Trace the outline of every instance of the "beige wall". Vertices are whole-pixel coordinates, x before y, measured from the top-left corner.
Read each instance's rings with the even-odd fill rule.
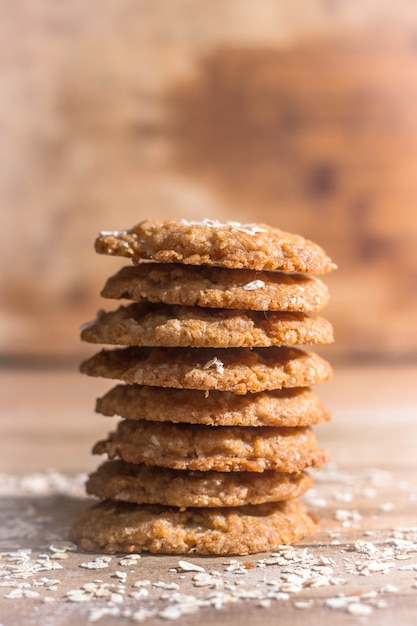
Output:
[[[346,356],[404,356],[417,355],[417,5],[410,1],[388,2],[259,0],[255,3],[238,0],[225,2],[118,0],[14,3],[0,2],[0,129],[0,354],[77,355],[86,350],[78,341],[78,326],[103,306],[97,295],[106,277],[122,265],[122,261],[93,255],[93,240],[100,229],[122,229],[148,217],[263,221],[300,233],[321,243],[340,266],[327,280],[334,296],[327,312],[336,327],[337,343],[326,352]]]

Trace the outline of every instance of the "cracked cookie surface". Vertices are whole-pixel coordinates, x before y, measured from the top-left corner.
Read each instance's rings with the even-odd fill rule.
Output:
[[[238,269],[270,270],[322,274],[335,269],[335,265],[319,245],[300,236],[263,224],[242,224],[234,222],[222,223],[215,220],[205,220],[201,222],[145,220],[125,231],[103,232],[96,239],[95,248],[98,253],[128,257],[136,264],[144,260],[166,263],[181,263],[195,265],[205,265]]]

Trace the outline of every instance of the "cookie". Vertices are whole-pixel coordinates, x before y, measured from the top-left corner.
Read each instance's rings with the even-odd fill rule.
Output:
[[[237,395],[287,387],[305,387],[331,379],[332,371],[330,364],[317,354],[294,348],[282,347],[260,348],[251,350],[246,348],[217,350],[205,348],[147,348],[129,347],[115,350],[103,350],[82,363],[80,367],[81,372],[93,376],[116,379],[129,383],[135,383],[153,386],[190,389],[231,391]]]
[[[180,347],[211,347],[215,348],[287,346],[305,344],[320,344],[333,342],[333,330],[331,324],[324,317],[295,312],[276,312],[240,311],[139,302],[119,307],[116,311],[108,312],[100,311],[96,320],[83,328],[81,338],[87,342],[131,346]]]
[[[316,393],[308,388],[281,389],[253,394],[237,395],[230,392],[211,391],[207,396],[201,391],[121,384],[111,389],[102,397],[97,399],[95,411],[107,416],[118,416],[130,419],[142,419],[160,422],[186,423],[203,424],[213,426],[280,426],[289,427],[313,425],[331,419],[328,411],[322,406]]]
[[[237,269],[274,270],[320,274],[333,270],[336,266],[318,245],[298,235],[289,233],[263,224],[240,224],[236,222],[223,223],[208,219],[201,222],[146,220],[125,231],[102,232],[96,240],[95,247],[97,252],[110,255],[118,255],[132,259],[133,263],[137,264],[144,260],[166,263],[181,263],[193,265],[205,265]]]
[[[300,274],[288,274],[281,272],[261,272],[253,270],[237,270],[206,266],[194,267],[189,265],[173,264],[146,263],[136,266],[127,266],[108,279],[101,293],[103,297],[113,299],[125,299],[137,301],[145,300],[157,303],[162,302],[168,304],[214,308],[254,310],[316,312],[322,310],[329,300],[329,292],[324,282],[317,277]]]
[[[107,438],[96,443],[92,453],[99,454],[106,453],[110,459],[120,458],[129,463],[142,463],[175,469],[184,469],[200,471],[236,472],[241,471],[260,472],[272,470],[288,473],[298,472],[310,466],[321,466],[326,460],[326,453],[319,448],[313,432],[310,428],[238,427],[212,427],[199,425],[162,423],[139,420],[122,420]]]
[[[166,554],[237,555],[242,555],[272,550],[281,544],[295,543],[314,530],[315,525],[301,503],[294,499],[283,502],[271,503],[244,507],[189,509],[184,511],[156,505],[137,505],[126,503],[101,502],[88,509],[75,524],[71,533],[71,539],[85,550],[101,553],[138,553],[143,551]]]
[[[86,487],[89,494],[104,499],[142,504],[158,504],[183,508],[196,507],[216,507],[253,505],[268,502],[276,502],[299,496],[313,486],[313,479],[305,472],[291,474],[272,471],[266,471],[262,473],[246,472],[232,472],[226,473],[210,471],[204,472],[171,469],[145,465],[128,463],[118,460],[106,462],[90,475]]]

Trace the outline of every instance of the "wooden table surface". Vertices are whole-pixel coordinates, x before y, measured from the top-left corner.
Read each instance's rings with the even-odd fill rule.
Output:
[[[318,521],[317,532],[294,548],[240,558],[186,558],[194,565],[180,565],[181,557],[144,556],[126,561],[115,555],[107,562],[71,549],[67,536],[71,523],[87,504],[83,496],[83,475],[98,465],[99,459],[90,455],[91,445],[114,425],[113,421],[93,413],[94,398],[110,387],[108,381],[89,379],[70,369],[2,368],[0,380],[1,421],[0,426],[0,619],[1,626],[89,624],[97,620],[100,625],[143,623],[151,625],[177,619],[182,624],[261,624],[367,624],[412,626],[417,623],[417,365],[388,365],[336,366],[335,380],[316,389],[333,414],[332,422],[316,428],[318,440],[330,452],[331,462],[317,475],[316,486],[304,499]]]

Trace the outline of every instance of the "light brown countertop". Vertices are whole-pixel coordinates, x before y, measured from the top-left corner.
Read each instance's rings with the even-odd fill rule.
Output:
[[[395,620],[405,626],[417,623],[417,365],[336,366],[335,380],[316,389],[333,416],[332,422],[316,428],[318,440],[329,452],[332,462],[317,475],[316,487],[304,498],[310,510],[319,520],[317,532],[293,549],[277,550],[277,555],[264,554],[235,558],[184,558],[206,572],[186,571],[179,564],[181,557],[144,556],[127,562],[117,555],[97,569],[96,555],[69,550],[67,535],[71,523],[87,503],[83,499],[83,475],[98,465],[100,459],[89,454],[93,443],[114,426],[111,419],[94,414],[94,398],[109,388],[109,381],[85,378],[72,370],[2,369],[0,380],[1,423],[0,430],[0,623],[5,626],[33,624],[51,625],[88,624],[96,620],[102,625],[138,623],[142,620],[152,626],[177,617],[181,624],[300,624],[392,624]],[[204,574],[202,587],[194,576]],[[133,584],[145,580],[144,588]]]

